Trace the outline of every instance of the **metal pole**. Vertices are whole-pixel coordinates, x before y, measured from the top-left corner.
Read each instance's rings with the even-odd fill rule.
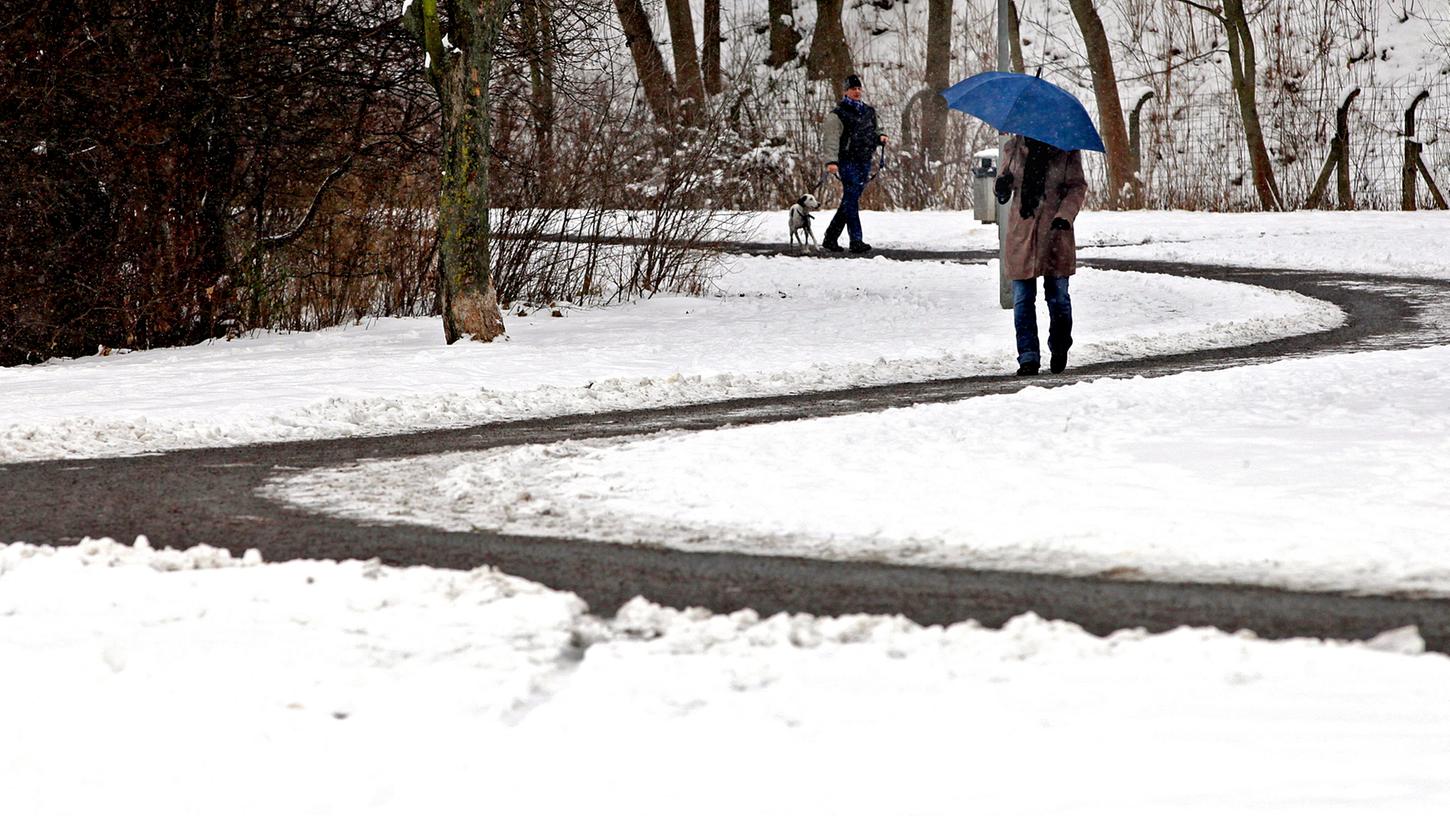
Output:
[[[1002,309],[1013,309],[1013,296],[1011,283],[1007,277],[1005,267],[1007,224],[1011,201],[1007,205],[997,204],[997,221],[999,245],[999,302]],[[1009,0],[997,0],[997,70],[1005,72],[1011,71],[1008,17],[1009,13]],[[1006,139],[1004,135],[999,141],[997,172],[999,176],[1005,169],[1003,161],[1006,145]]]

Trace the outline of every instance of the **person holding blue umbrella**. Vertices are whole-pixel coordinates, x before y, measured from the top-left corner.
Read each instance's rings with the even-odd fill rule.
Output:
[[[1073,224],[1086,199],[1087,185],[1081,158],[1081,149],[1104,151],[1103,143],[1087,112],[1074,96],[1039,78],[1007,72],[990,72],[969,78],[943,92],[949,106],[977,117],[1010,136],[1002,153],[995,190],[999,203],[1011,203],[1001,261],[1007,278],[1011,279],[1019,377],[1039,374],[1040,348],[1036,311],[1037,280],[1041,277],[1050,320],[1048,338],[1051,372],[1060,374],[1066,367],[1073,327],[1068,281],[1075,272],[1076,252]]]
[[[1055,374],[1064,371],[1072,341],[1073,322],[1068,281],[1075,272],[1075,240],[1073,223],[1084,202],[1087,189],[1080,150],[1064,151],[1051,144],[1018,134],[1009,139],[1001,160],[995,191],[999,203],[1014,202],[1009,208],[1006,243],[1002,260],[1013,289],[1014,320],[1020,377],[1038,374],[1040,366],[1040,349],[1035,303],[1038,277],[1042,279],[1049,319],[1048,347],[1050,352],[1050,370]]]

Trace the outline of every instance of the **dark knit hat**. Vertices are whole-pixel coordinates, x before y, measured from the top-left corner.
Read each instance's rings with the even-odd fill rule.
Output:
[[[862,82],[859,76],[855,74],[849,74],[844,81],[844,89],[847,90],[854,88],[859,88],[863,87]]]

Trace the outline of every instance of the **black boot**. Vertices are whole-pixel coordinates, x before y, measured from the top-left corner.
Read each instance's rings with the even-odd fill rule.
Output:
[[[1050,364],[1050,371],[1055,374],[1061,373],[1065,370],[1067,363],[1067,349],[1055,350],[1051,353]]]
[[[859,254],[869,253],[872,249],[872,245],[859,241],[851,241],[849,248],[849,252]]]
[[[835,218],[829,223],[825,231],[821,245],[822,249],[832,252],[842,252],[846,250],[839,244],[839,238],[845,227],[845,221],[843,216],[839,219]]]
[[[1040,367],[1039,362],[1032,362],[1021,363],[1015,376],[1034,376],[1038,375]]]

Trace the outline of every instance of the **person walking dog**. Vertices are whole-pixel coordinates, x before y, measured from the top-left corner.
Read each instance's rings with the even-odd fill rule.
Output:
[[[873,107],[861,101],[863,89],[860,76],[853,74],[845,78],[843,98],[824,120],[822,144],[826,172],[838,174],[842,184],[842,200],[823,237],[822,248],[834,252],[843,251],[838,240],[843,229],[849,232],[849,250],[854,253],[868,253],[873,247],[863,242],[863,233],[859,217],[859,199],[870,177],[871,159],[878,147],[885,144],[889,138],[878,129],[877,114]]]
[[[1007,278],[1012,280],[1018,367],[1017,376],[1037,375],[1040,367],[1040,350],[1035,302],[1038,277],[1043,280],[1044,297],[1050,317],[1048,340],[1051,372],[1060,374],[1066,367],[1073,326],[1068,280],[1075,273],[1076,253],[1073,223],[1085,201],[1087,186],[1079,150],[1065,151],[1047,143],[1015,134],[1007,141],[994,191],[999,202],[1005,204],[1015,196],[1015,205],[1010,207],[1003,261]]]

